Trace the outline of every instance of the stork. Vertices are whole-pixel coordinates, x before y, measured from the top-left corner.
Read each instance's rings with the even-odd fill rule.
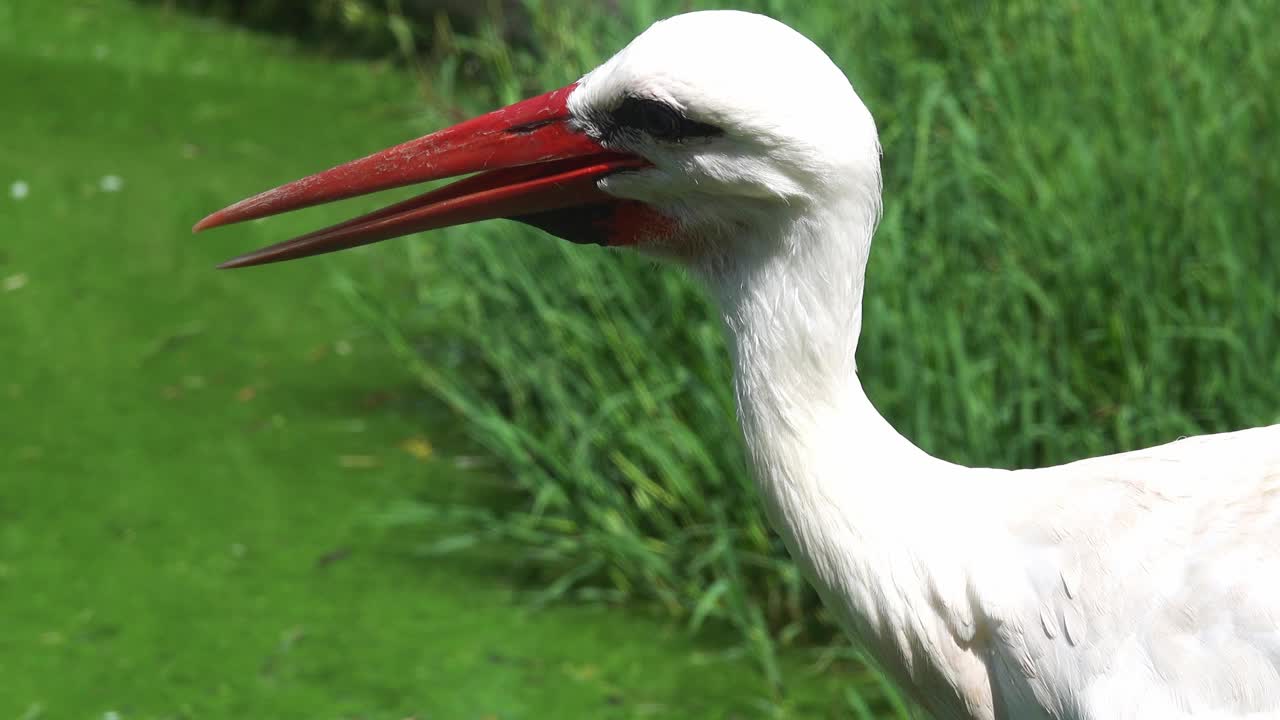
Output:
[[[236,258],[223,266],[238,267],[303,257],[445,226],[501,217],[528,223],[570,241],[632,248],[683,264],[704,281],[717,301],[731,349],[740,425],[767,515],[793,557],[847,632],[932,715],[947,719],[1253,718],[1280,717],[1280,425],[1177,440],[1166,445],[1043,469],[1014,471],[962,467],[930,456],[899,434],[878,414],[861,387],[855,360],[861,322],[865,266],[881,207],[880,151],[874,119],[842,73],[815,44],[778,21],[746,12],[716,11],[685,14],[655,24],[601,66],[565,87],[241,201],[200,221],[200,230],[411,183],[475,173],[453,184],[365,216]]]

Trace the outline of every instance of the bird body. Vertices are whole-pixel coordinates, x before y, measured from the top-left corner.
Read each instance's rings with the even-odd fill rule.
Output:
[[[1158,447],[1037,470],[970,469],[933,458],[902,437],[880,416],[862,389],[856,365],[866,264],[881,206],[878,138],[873,119],[845,77],[814,43],[774,20],[744,12],[694,12],[658,23],[574,85],[237,204],[204,220],[198,228],[242,220],[396,184],[481,170],[481,174],[408,202],[232,261],[233,266],[287,259],[489,216],[513,217],[577,242],[625,245],[680,262],[707,283],[721,310],[732,354],[739,419],[766,512],[791,554],[845,629],[918,701],[939,719],[1280,718],[1280,426],[1183,439]]]
[[[866,227],[853,218],[837,217],[843,232],[808,225],[794,252],[772,256],[716,290],[731,340],[740,418],[763,501],[774,526],[826,604],[887,672],[938,718],[1237,718],[1280,712],[1280,426],[1184,439],[1158,447],[1037,470],[971,469],[943,462],[919,450],[884,421],[865,396],[851,360],[862,299],[846,275],[823,268],[855,268],[864,263],[870,234],[851,242],[849,227]]]

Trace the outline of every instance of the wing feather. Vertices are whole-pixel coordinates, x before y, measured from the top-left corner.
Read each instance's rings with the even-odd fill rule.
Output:
[[[1185,439],[1145,450],[1091,459],[1052,468],[1008,473],[1000,491],[1013,536],[1014,558],[1025,570],[1025,584],[1012,589],[1019,597],[993,598],[983,606],[999,631],[994,652],[1009,655],[993,665],[1001,696],[1026,697],[1061,718],[1146,717],[1259,717],[1280,713],[1280,425],[1230,433]]]

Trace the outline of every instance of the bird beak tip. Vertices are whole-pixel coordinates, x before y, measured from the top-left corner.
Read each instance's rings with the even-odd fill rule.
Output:
[[[271,261],[262,257],[262,252],[251,252],[231,258],[216,265],[216,269],[221,270],[233,270],[267,263]]]
[[[416,232],[497,217],[524,217],[543,212],[613,200],[598,188],[597,180],[612,173],[644,167],[648,162],[635,156],[610,151],[575,126],[566,101],[576,84],[529,99],[389,149],[250,197],[205,217],[193,226],[192,233],[417,182],[474,174],[468,178],[370,214],[227,261],[218,267],[228,269],[281,261],[353,247]]]

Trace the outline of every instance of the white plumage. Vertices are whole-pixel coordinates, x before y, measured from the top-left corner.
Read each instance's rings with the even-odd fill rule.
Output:
[[[864,270],[880,205],[879,147],[873,120],[843,75],[815,45],[779,22],[747,13],[707,11],[659,22],[581,82],[568,105],[583,120],[633,94],[660,99],[692,118],[724,129],[723,137],[666,144],[642,136],[615,138],[612,146],[646,157],[655,168],[606,178],[601,185],[610,194],[642,201],[681,221],[683,233],[651,243],[653,251],[680,259],[706,280],[719,301],[732,346],[740,419],[767,512],[792,554],[845,627],[913,696],[939,718],[1235,718],[1280,716],[1280,426],[1179,440],[1163,446],[1038,470],[1010,471],[965,468],[930,457],[889,427],[862,392],[854,360],[860,327]]]
[[[1008,471],[960,467],[926,455],[886,424],[864,394],[855,368],[866,263],[880,210],[880,152],[874,120],[838,68],[813,43],[776,21],[742,12],[703,12],[661,21],[577,83],[250,198],[201,220],[200,230],[390,187],[477,172],[465,180],[369,215],[237,258],[225,267],[276,262],[488,217],[516,217],[576,241],[628,244],[683,263],[704,280],[718,299],[732,350],[740,421],[767,513],[794,557],[845,627],[918,701],[941,719],[1280,718],[1280,426],[1181,440],[1155,448],[1040,470]]]

